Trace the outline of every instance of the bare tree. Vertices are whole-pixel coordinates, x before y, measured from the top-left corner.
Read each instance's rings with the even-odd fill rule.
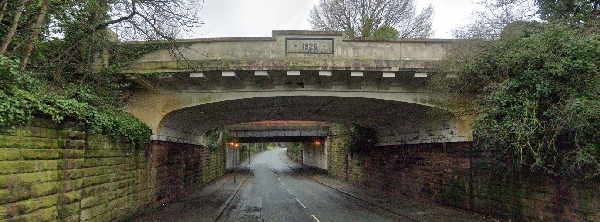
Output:
[[[473,12],[473,20],[467,25],[453,30],[453,35],[458,38],[470,38],[493,39],[499,38],[502,31],[507,24],[520,20],[529,21],[536,19],[537,11],[534,0],[483,0],[477,3],[480,7]]]
[[[198,14],[205,0],[116,0],[111,5],[111,9],[109,12],[109,16],[114,19],[100,25],[96,28],[102,28],[108,25],[117,32],[122,39],[127,40],[173,40],[177,38],[179,33],[190,31],[191,28],[199,26],[203,24]]]
[[[429,5],[418,14],[414,0],[320,0],[319,4],[313,7],[308,20],[313,30],[323,30],[346,31],[348,36],[353,37],[369,37],[373,35],[374,31],[381,27],[392,27],[398,30],[400,38],[425,38],[431,36],[432,32],[432,26],[431,22],[433,14],[433,6]]]

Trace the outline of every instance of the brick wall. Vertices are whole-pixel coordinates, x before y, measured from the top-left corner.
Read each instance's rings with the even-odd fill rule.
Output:
[[[47,221],[51,220],[78,221],[108,221],[127,218],[142,209],[149,209],[153,206],[195,189],[224,174],[224,156],[218,152],[205,151],[201,146],[159,142],[155,142],[138,150],[124,144],[116,145],[104,137],[86,134],[83,125],[70,123],[56,124],[47,120],[35,120],[30,125],[7,132],[0,133],[0,221]]]
[[[329,174],[340,179],[347,181],[348,179],[348,161],[350,152],[348,148],[349,144],[348,138],[341,137],[335,136],[329,136],[327,138],[328,154],[327,152],[328,170]]]
[[[502,178],[486,167],[490,163],[483,163],[481,155],[472,155],[471,148],[472,144],[468,142],[416,144],[377,147],[367,152],[353,153],[344,147],[346,140],[340,137],[332,137],[327,139],[330,145],[329,156],[329,173],[333,176],[349,182],[358,186],[375,188],[386,191],[399,197],[408,197],[420,201],[440,204],[473,211],[501,218],[530,221],[600,221],[600,182],[575,183],[571,181],[543,178],[536,175],[521,175],[520,178],[508,179]]]
[[[489,168],[490,163],[485,163],[485,158],[478,156],[474,156],[472,187],[473,200],[469,209],[485,214],[522,221],[600,221],[600,180],[581,182],[557,178],[545,177],[532,173],[524,173],[515,178],[508,178],[501,176],[495,171]]]
[[[225,149],[209,150],[200,145],[188,144],[160,141],[151,141],[151,166],[155,191],[153,199],[153,204],[158,204],[175,199],[181,195],[189,193],[224,175],[225,173]]]

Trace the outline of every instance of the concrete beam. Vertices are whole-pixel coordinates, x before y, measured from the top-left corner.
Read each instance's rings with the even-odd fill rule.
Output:
[[[352,72],[351,71],[351,76],[354,77],[363,77],[364,73],[363,72],[359,72],[356,71]]]
[[[301,75],[300,71],[287,71],[287,75],[290,76],[299,76]]]
[[[394,78],[396,76],[395,73],[391,72],[383,72],[382,74],[382,78]]]
[[[223,77],[236,77],[236,75],[234,71],[223,71],[222,74]]]
[[[254,75],[257,76],[269,76],[267,71],[254,71]]]
[[[332,76],[332,71],[319,71],[319,76]]]
[[[202,78],[206,77],[204,75],[204,73],[200,72],[198,73],[190,73],[190,76],[188,77],[193,78]]]
[[[426,73],[415,73],[414,76],[416,78],[427,78],[428,76],[428,74]]]

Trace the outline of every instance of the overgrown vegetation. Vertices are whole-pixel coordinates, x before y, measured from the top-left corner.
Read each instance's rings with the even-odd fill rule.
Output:
[[[218,127],[207,131],[204,135],[204,139],[208,148],[213,151],[226,146],[227,144],[231,142],[235,142],[229,131],[224,129],[220,127]]]
[[[336,136],[342,138],[347,139],[348,145],[347,143],[348,150],[354,153],[363,153],[370,152],[377,142],[376,136],[376,132],[372,129],[364,127],[358,125],[340,124],[335,124],[330,127],[330,131]]]
[[[570,9],[564,11],[545,8],[559,4],[552,1],[538,1],[541,13],[550,12],[554,15],[542,14],[546,21],[514,21],[503,28],[499,38],[474,39],[457,43],[456,48],[449,50],[449,56],[440,70],[441,75],[433,81],[432,87],[454,93],[461,97],[474,98],[475,111],[479,116],[474,127],[474,135],[477,148],[495,160],[494,166],[499,167],[499,171],[512,175],[525,171],[531,171],[547,175],[582,180],[600,177],[600,35],[598,21],[598,4],[591,2],[580,2],[588,6],[582,6],[581,15],[573,15]],[[448,74],[458,77],[452,79],[442,78]]]
[[[0,128],[7,129],[19,125],[23,125],[35,117],[46,117],[58,122],[66,120],[85,122],[90,132],[105,134],[120,142],[126,142],[138,146],[147,142],[149,138],[149,129],[147,125],[127,113],[122,111],[109,96],[98,95],[96,90],[88,85],[77,85],[71,84],[64,90],[49,91],[47,82],[41,81],[44,78],[29,72],[22,73],[18,72],[18,61],[8,59],[4,57],[0,57],[0,110]]]
[[[36,116],[46,117],[58,122],[67,120],[84,122],[92,132],[105,134],[117,141],[132,143],[136,145],[144,144],[149,138],[150,132],[148,126],[122,110],[129,89],[128,76],[119,74],[119,70],[149,51],[166,48],[172,49],[175,55],[178,46],[168,43],[177,37],[179,28],[188,28],[201,23],[196,15],[200,4],[194,0],[144,1],[140,2],[127,0],[105,1],[21,0],[17,1],[0,1],[0,33],[2,43],[0,49],[0,128],[5,129],[24,124]],[[129,40],[168,40],[160,44],[120,44],[118,38]]]

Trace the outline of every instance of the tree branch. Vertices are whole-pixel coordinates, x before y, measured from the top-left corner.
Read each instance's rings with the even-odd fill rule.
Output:
[[[135,0],[132,0],[132,11],[129,15],[113,20],[97,25],[94,29],[96,31],[103,29],[110,25],[122,22],[126,20],[132,19],[135,15],[138,15],[136,8],[136,4]]]
[[[8,47],[8,46],[11,42],[13,37],[16,33],[20,18],[23,12],[24,7],[27,2],[27,0],[21,0],[20,4],[14,17],[13,18],[13,22],[11,27],[4,40],[2,45],[0,47],[0,55],[4,55]]]

